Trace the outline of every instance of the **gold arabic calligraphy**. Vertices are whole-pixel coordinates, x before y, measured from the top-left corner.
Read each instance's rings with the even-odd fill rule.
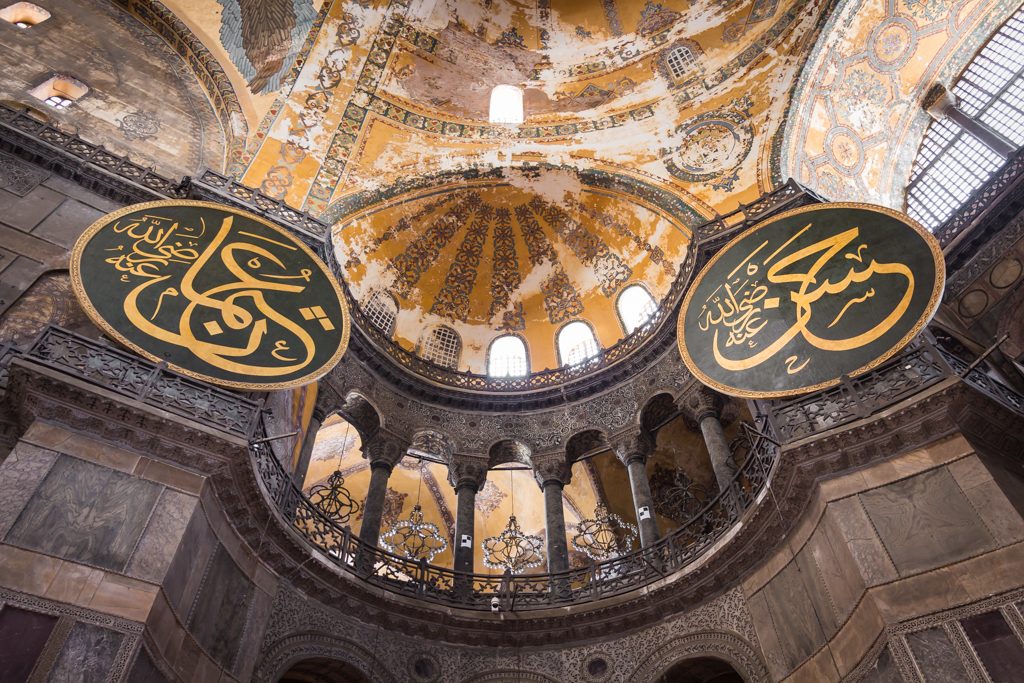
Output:
[[[294,245],[249,232],[232,230],[234,216],[226,216],[203,248],[199,248],[208,228],[203,218],[198,226],[190,226],[173,219],[148,214],[114,223],[113,232],[128,239],[110,250],[117,253],[104,260],[120,273],[120,281],[131,283],[142,279],[125,297],[123,311],[131,323],[150,337],[188,349],[193,355],[222,370],[239,375],[268,377],[291,374],[310,364],[317,347],[311,334],[300,324],[269,305],[266,292],[303,293],[314,271],[302,267],[297,274],[288,274],[286,265],[271,249],[299,251]],[[183,312],[169,325],[158,324],[158,316],[169,297],[185,303]],[[320,306],[299,310],[306,321],[316,320],[325,330],[333,330],[335,326]],[[225,270],[232,276],[229,281],[202,289],[197,284],[207,267],[220,274]],[[244,334],[242,344],[223,344],[208,340],[226,331]],[[269,334],[273,335],[269,356],[281,363],[259,363],[262,343]],[[180,266],[188,266],[179,277]]]
[[[713,333],[712,347],[715,360],[725,370],[738,371],[755,367],[771,359],[799,336],[812,346],[827,351],[843,351],[858,348],[878,339],[900,320],[910,305],[915,286],[914,274],[907,265],[900,263],[880,263],[867,255],[869,245],[858,241],[860,230],[854,227],[788,253],[784,252],[813,224],[809,223],[760,262],[755,259],[769,244],[765,240],[730,272],[723,283],[708,296],[700,310],[698,324],[700,330]],[[865,331],[839,339],[824,338],[809,330],[816,303],[827,297],[842,294],[853,285],[866,282],[876,275],[892,275],[900,279],[902,294],[884,318]],[[761,334],[769,322],[765,311],[780,308],[780,297],[769,297],[770,289],[765,283],[789,289],[789,297],[795,308],[795,319],[790,326],[770,340],[761,339]],[[875,287],[869,287],[861,296],[851,297],[825,327],[831,330],[855,306],[875,297]],[[841,254],[851,265],[841,277],[819,279],[822,269]],[[790,355],[785,360],[786,373],[795,374],[806,368],[811,359]],[[735,347],[727,356],[725,350],[736,346],[750,350],[751,354],[738,359]],[[813,258],[810,265],[802,268],[797,265]]]

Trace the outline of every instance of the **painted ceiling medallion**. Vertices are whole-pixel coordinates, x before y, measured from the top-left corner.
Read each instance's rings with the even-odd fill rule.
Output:
[[[678,179],[689,182],[709,182],[714,189],[731,190],[739,177],[739,167],[751,151],[754,139],[754,131],[750,121],[751,99],[744,97],[731,103],[730,107],[701,114],[680,124],[675,131],[681,143],[675,148],[663,150],[667,170]]]

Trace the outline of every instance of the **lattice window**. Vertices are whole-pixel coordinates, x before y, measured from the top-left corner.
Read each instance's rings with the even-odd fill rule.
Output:
[[[495,339],[492,343],[489,351],[488,364],[488,375],[492,377],[521,377],[529,374],[529,365],[525,343],[518,337],[511,335],[506,335]]]
[[[511,125],[517,125],[523,123],[524,117],[523,92],[521,88],[511,85],[497,85],[492,89],[490,97],[489,116],[489,123]]]
[[[447,326],[438,326],[427,331],[421,340],[420,355],[425,359],[447,368],[456,369],[459,363],[461,352],[461,339],[455,330]]]
[[[28,91],[30,95],[41,101],[50,107],[60,110],[68,109],[73,103],[88,93],[89,87],[80,81],[70,76],[64,75],[53,75],[42,83]]]
[[[675,79],[680,80],[686,77],[689,73],[697,64],[697,59],[692,49],[686,46],[678,46],[670,50],[666,58],[666,63],[671,74]]]
[[[657,304],[646,288],[635,284],[627,287],[620,293],[617,302],[617,310],[624,328],[628,335],[644,324],[651,318],[657,309]]]
[[[398,309],[397,304],[392,296],[382,291],[377,291],[371,297],[363,310],[367,318],[388,337],[392,336]]]
[[[585,322],[575,321],[563,327],[558,336],[558,348],[561,361],[563,365],[576,365],[599,354],[599,346],[592,330]]]
[[[907,213],[932,230],[938,228],[966,202],[1003,164],[1002,159],[949,119],[932,122],[926,133],[914,164],[907,193]],[[990,126],[1018,146],[1024,145],[1024,7],[1001,27],[969,65],[952,89],[965,113]]]

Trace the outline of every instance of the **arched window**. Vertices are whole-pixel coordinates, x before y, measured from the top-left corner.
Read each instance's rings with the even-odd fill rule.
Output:
[[[393,333],[398,306],[393,297],[384,291],[377,291],[370,298],[363,310],[367,318],[387,336],[391,337]]]
[[[617,301],[617,310],[622,324],[627,334],[631,333],[648,321],[657,309],[657,304],[646,288],[637,284],[626,287],[620,294]]]
[[[457,332],[449,326],[440,325],[426,331],[420,341],[420,355],[425,359],[447,368],[456,369],[460,360],[461,348],[461,340]]]
[[[497,85],[492,89],[490,97],[489,118],[490,123],[517,125],[524,122],[523,92],[521,88],[511,85]]]
[[[599,351],[599,346],[592,330],[585,322],[575,321],[563,326],[558,335],[558,350],[562,365],[576,365],[597,355]]]
[[[689,47],[682,45],[670,50],[666,58],[666,63],[671,74],[674,79],[679,80],[684,79],[697,63],[696,55]]]
[[[938,228],[964,204],[1003,164],[1003,159],[950,119],[946,117],[932,122],[925,135],[913,167],[907,191],[907,213],[931,230]],[[994,129],[1019,147],[1024,143],[1024,7],[1002,26],[971,62],[951,90],[959,102],[959,108],[967,114]]]
[[[513,335],[507,335],[496,338],[490,346],[488,357],[488,375],[492,377],[521,377],[528,374],[529,368],[525,343],[520,338]]]

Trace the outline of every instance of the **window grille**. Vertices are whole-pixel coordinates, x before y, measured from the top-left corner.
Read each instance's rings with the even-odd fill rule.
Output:
[[[563,327],[558,336],[558,349],[562,364],[570,366],[579,364],[597,355],[600,350],[592,330],[586,323],[575,321]]]
[[[669,51],[666,61],[670,72],[675,80],[684,79],[697,63],[697,58],[691,49],[686,46],[678,46]]]
[[[953,215],[1004,163],[1000,157],[950,120],[945,119],[931,122],[913,166],[907,192],[907,213],[931,230],[935,230]],[[990,126],[1019,147],[1024,143],[1024,7],[999,29],[969,65],[952,89],[965,113]]]
[[[377,291],[372,296],[363,310],[366,317],[388,337],[392,337],[398,308],[396,302],[390,295],[382,291]]]
[[[495,339],[492,343],[489,351],[488,366],[488,375],[492,377],[521,377],[528,374],[529,369],[525,344],[519,337],[507,335]]]
[[[617,301],[617,309],[626,333],[629,334],[646,323],[653,315],[657,309],[657,304],[646,288],[640,285],[630,285],[621,292]]]
[[[447,326],[438,326],[427,332],[421,342],[421,356],[427,360],[451,369],[457,369],[461,353],[461,339],[455,330]]]

